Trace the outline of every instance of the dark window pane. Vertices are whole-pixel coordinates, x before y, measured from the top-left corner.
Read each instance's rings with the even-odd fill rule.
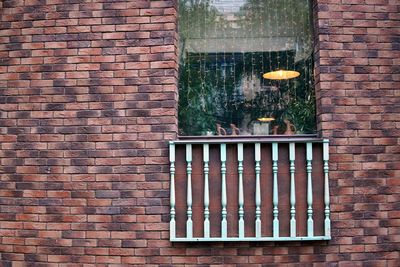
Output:
[[[309,0],[179,0],[179,125],[180,135],[206,135],[229,134],[252,135],[316,133],[313,70],[313,44],[311,12],[311,4]],[[274,72],[282,76],[264,78],[263,74]],[[285,71],[291,71],[299,76],[290,78]]]

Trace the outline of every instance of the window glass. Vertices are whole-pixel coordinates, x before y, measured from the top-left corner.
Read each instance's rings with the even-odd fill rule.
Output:
[[[179,0],[179,23],[178,27],[179,37],[179,104],[178,115],[180,135],[260,135],[283,134],[302,134],[315,133],[316,129],[315,111],[312,21],[310,0]]]

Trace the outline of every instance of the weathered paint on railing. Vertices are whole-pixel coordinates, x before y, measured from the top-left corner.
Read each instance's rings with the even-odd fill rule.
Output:
[[[263,159],[261,157],[261,142],[254,142],[255,161],[255,237],[245,236],[243,178],[243,142],[237,143],[238,181],[238,216],[239,220],[238,225],[238,237],[228,237],[227,204],[226,166],[227,154],[226,143],[220,143],[221,179],[221,237],[210,237],[210,217],[209,205],[210,201],[209,188],[209,143],[203,143],[204,183],[204,237],[193,237],[192,204],[192,143],[186,143],[186,152],[187,200],[186,237],[176,237],[175,186],[175,146],[174,142],[170,142],[170,171],[171,175],[170,196],[171,214],[170,227],[170,241],[177,241],[285,241],[324,240],[330,240],[330,219],[329,180],[328,176],[329,172],[329,140],[306,140],[306,160],[307,182],[307,236],[298,236],[296,229],[296,212],[295,207],[296,203],[295,176],[295,152],[296,142],[289,142],[289,158],[290,184],[290,236],[281,236],[279,231],[278,186],[278,146],[279,142],[273,141],[271,146],[272,158],[272,202],[273,207],[271,213],[273,218],[272,225],[272,236],[262,236],[261,229],[261,211],[260,207],[262,202],[260,181],[261,163]],[[322,157],[323,161],[324,183],[324,236],[314,236],[313,208],[312,165],[313,142],[323,142],[323,153]]]

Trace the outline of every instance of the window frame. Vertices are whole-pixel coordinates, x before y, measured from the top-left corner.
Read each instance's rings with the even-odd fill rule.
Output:
[[[304,139],[313,140],[316,138],[322,138],[323,135],[321,131],[320,118],[321,113],[319,108],[320,106],[319,99],[320,101],[319,93],[320,89],[319,70],[319,39],[317,9],[318,4],[316,0],[310,0],[310,11],[313,41],[313,49],[312,53],[313,57],[314,74],[313,85],[315,105],[315,112],[314,117],[316,128],[315,133],[285,134],[252,135],[254,134],[246,135],[183,135],[179,134],[179,118],[178,113],[179,105],[177,105],[177,113],[176,118],[178,127],[176,136],[178,140],[211,140],[227,141],[232,140],[264,140],[268,141],[275,140],[282,140],[291,139],[296,140],[297,138]],[[179,20],[179,15],[178,6],[179,0],[176,0],[177,20]],[[179,44],[176,47],[176,55],[179,56]],[[177,44],[179,41],[179,37],[178,26],[177,29]],[[177,103],[179,100],[179,89],[177,85],[177,91],[178,98]],[[179,68],[179,64],[177,59],[177,68]],[[180,80],[178,76],[176,80]]]

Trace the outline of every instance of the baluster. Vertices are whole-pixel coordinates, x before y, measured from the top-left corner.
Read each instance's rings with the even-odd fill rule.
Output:
[[[175,208],[175,146],[174,142],[170,141],[169,145],[170,151],[169,158],[170,156],[170,173],[171,177],[170,192],[170,239],[172,239],[176,237],[176,233]]]
[[[221,237],[225,238],[226,236],[227,238],[227,211],[226,207],[227,205],[226,184],[226,144],[222,144],[220,145],[221,151],[220,150],[221,154],[220,153],[221,159],[221,168],[222,188],[221,197],[222,211],[221,232]]]
[[[279,213],[278,208],[278,182],[277,178],[278,166],[277,161],[278,163],[278,143],[272,143],[272,161],[273,167],[272,165],[273,173],[273,237],[279,237],[279,221],[278,217]]]
[[[314,225],[312,216],[313,214],[312,204],[313,202],[312,181],[312,154],[313,152],[312,147],[312,143],[310,142],[306,144],[306,149],[307,169],[307,175],[308,179],[307,184],[307,203],[308,207],[307,212],[308,217],[307,224],[307,232],[309,237],[312,237],[314,234]]]
[[[260,182],[260,166],[261,154],[260,143],[256,143],[255,146],[255,166],[256,180],[255,201],[256,209],[255,216],[256,214],[255,227],[255,231],[256,237],[261,237],[261,218],[260,220],[261,214],[261,209],[260,207],[261,203]]]
[[[290,143],[289,146],[289,152],[290,166],[291,186],[290,193],[290,200],[291,208],[290,212],[291,216],[290,225],[290,236],[292,237],[296,237],[296,225],[295,212],[296,214],[295,207],[296,200],[295,183],[295,143]]]
[[[192,211],[192,188],[191,184],[192,160],[192,145],[190,144],[186,144],[186,151],[187,171],[187,217],[186,230],[187,238],[192,238],[193,236],[193,232]]]
[[[209,144],[203,144],[203,151],[204,171],[204,237],[209,239],[210,235],[210,228],[209,213],[210,215],[209,208],[209,183],[208,179],[209,171]]]
[[[324,192],[325,212],[325,236],[330,236],[331,223],[330,220],[330,211],[329,204],[330,206],[329,185],[329,181],[328,177],[329,169],[329,141],[328,139],[324,139],[323,144],[323,151],[324,171]]]
[[[243,209],[244,202],[243,181],[243,143],[239,143],[237,144],[238,152],[238,165],[239,185],[238,199],[239,209],[239,220],[238,224],[239,228],[239,238],[244,238],[244,207]]]

